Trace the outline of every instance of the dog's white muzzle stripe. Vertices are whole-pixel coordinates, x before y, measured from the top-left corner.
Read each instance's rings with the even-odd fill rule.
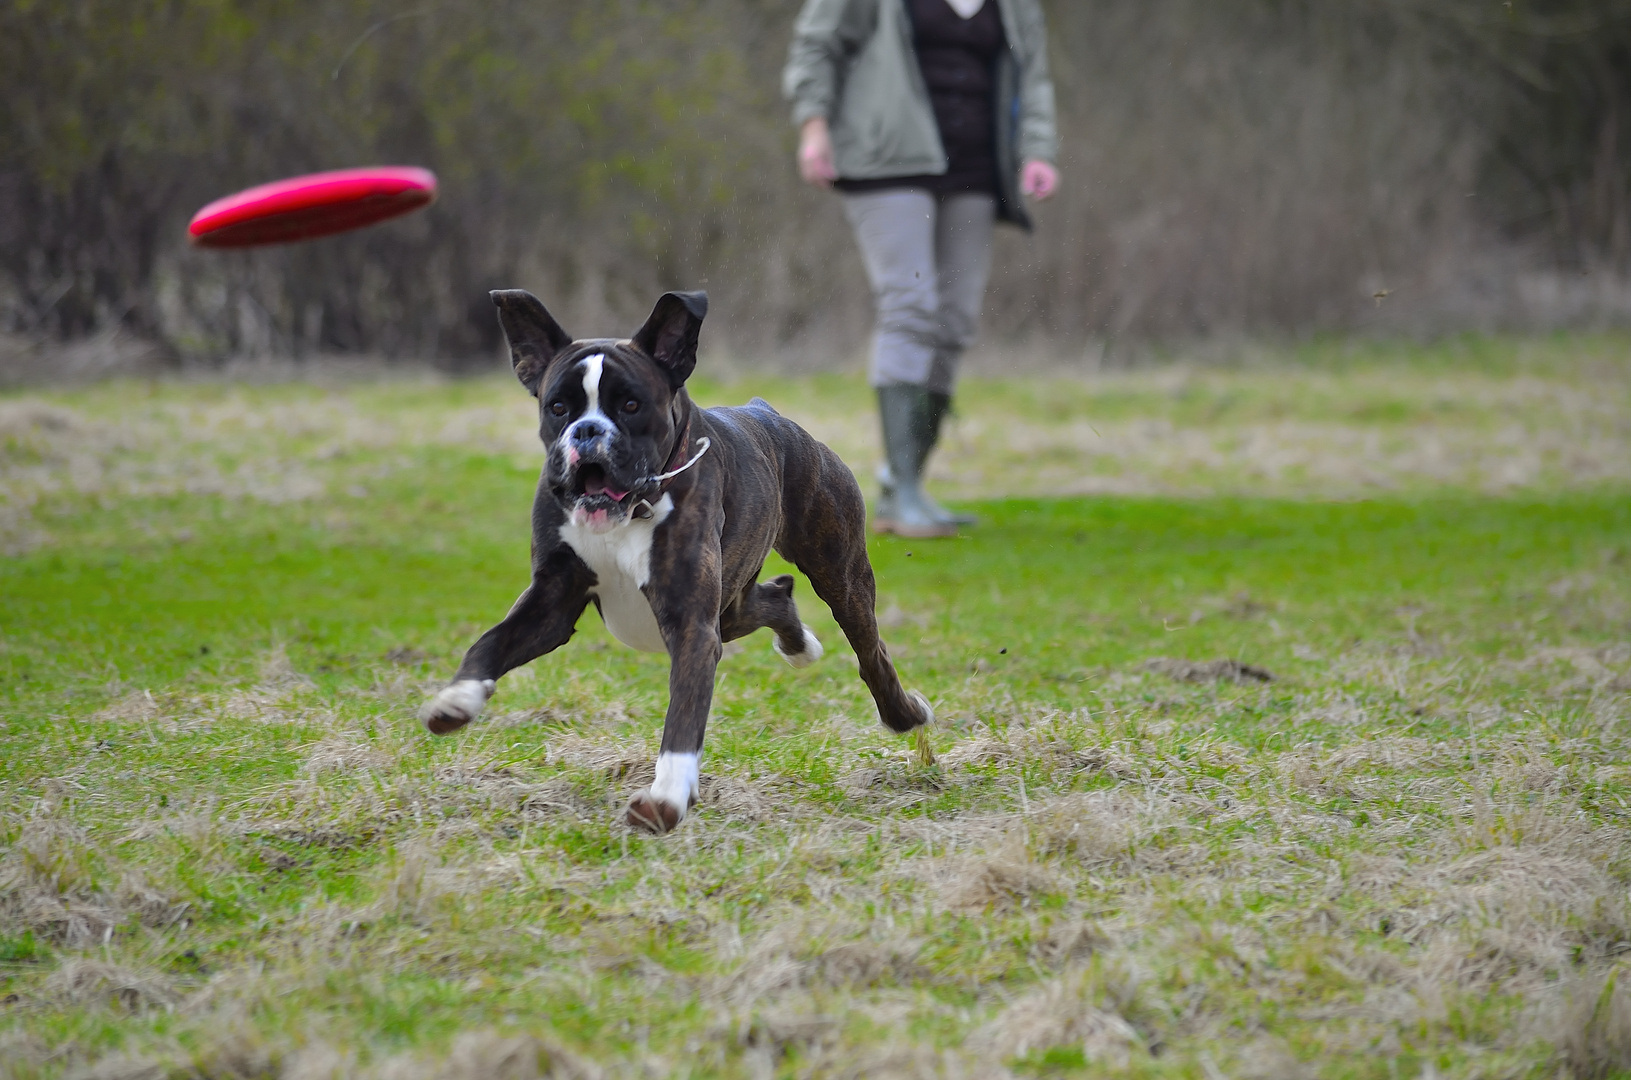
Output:
[[[557,442],[569,464],[575,464],[579,457],[576,435],[581,424],[590,423],[606,436],[610,436],[616,432],[616,427],[600,407],[600,386],[604,370],[605,354],[595,353],[584,358],[583,386],[586,398],[586,406],[584,412],[563,430]]]
[[[583,384],[587,401],[585,416],[604,417],[599,401],[600,393],[600,383],[603,372],[605,358],[603,354],[596,353],[584,358],[585,370]]]

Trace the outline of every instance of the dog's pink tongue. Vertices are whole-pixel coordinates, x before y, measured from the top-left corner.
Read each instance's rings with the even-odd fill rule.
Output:
[[[602,480],[590,478],[585,485],[585,494],[590,496],[597,495],[605,495],[619,502],[627,495],[628,491],[617,491],[606,486]]]

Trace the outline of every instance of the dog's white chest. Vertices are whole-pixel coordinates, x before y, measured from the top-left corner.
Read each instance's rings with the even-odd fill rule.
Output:
[[[597,598],[604,623],[614,636],[627,645],[641,651],[665,653],[667,649],[651,607],[641,589],[650,579],[650,554],[654,533],[672,511],[673,499],[666,494],[654,505],[652,517],[644,519],[632,519],[603,533],[595,533],[569,522],[560,528],[561,538],[596,575],[597,582],[589,592]]]

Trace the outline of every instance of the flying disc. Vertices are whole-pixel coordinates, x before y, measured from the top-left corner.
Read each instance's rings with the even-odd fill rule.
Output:
[[[424,207],[436,199],[437,181],[430,171],[415,167],[372,167],[316,173],[260,185],[214,201],[197,212],[189,224],[190,243],[200,247],[227,248],[286,243],[317,238],[371,225]]]

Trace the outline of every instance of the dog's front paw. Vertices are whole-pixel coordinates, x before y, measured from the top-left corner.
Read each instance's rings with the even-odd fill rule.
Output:
[[[655,835],[663,835],[674,830],[686,815],[678,806],[656,797],[649,789],[638,793],[631,798],[626,811],[625,820],[630,827]]]
[[[479,716],[496,687],[495,680],[459,680],[445,688],[420,710],[420,719],[432,734],[447,734],[462,728]]]
[[[631,827],[657,835],[665,834],[675,829],[686,816],[688,809],[696,804],[699,787],[699,755],[692,753],[670,753],[659,754],[652,787],[633,796],[626,811],[626,821]]]
[[[790,652],[785,650],[779,637],[773,636],[772,643],[774,651],[795,668],[804,668],[821,659],[824,654],[824,648],[809,626],[806,624],[802,626],[803,636],[800,651]]]

